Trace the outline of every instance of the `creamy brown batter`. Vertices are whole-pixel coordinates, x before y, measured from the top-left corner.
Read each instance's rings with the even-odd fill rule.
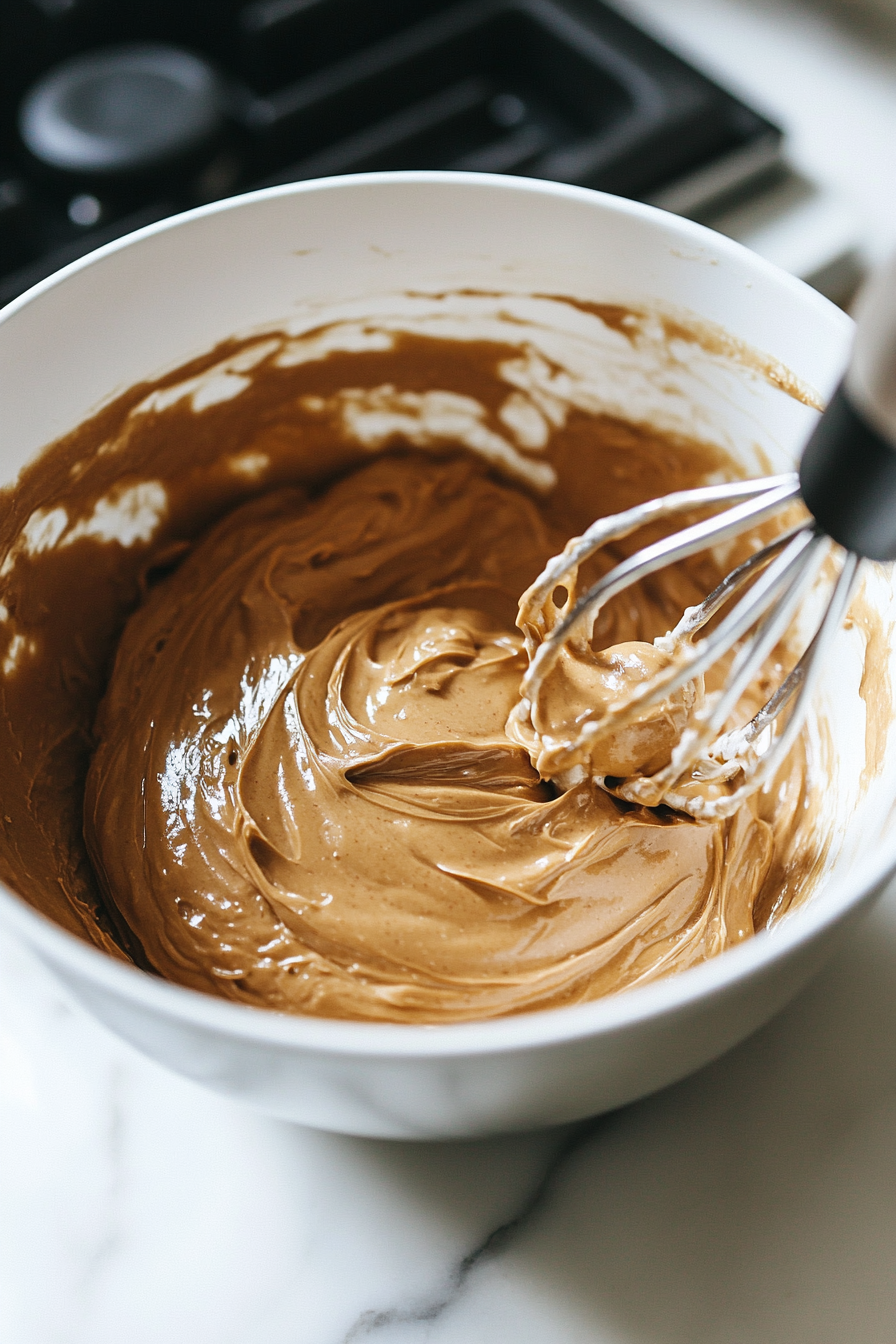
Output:
[[[20,483],[3,548],[13,558],[0,579],[8,621],[1,749],[12,771],[0,863],[5,877],[57,920],[176,982],[271,1008],[329,1016],[433,1023],[486,1017],[588,999],[689,965],[746,938],[804,894],[823,848],[806,821],[808,774],[802,747],[769,790],[728,821],[708,824],[620,803],[586,780],[562,793],[541,780],[506,727],[526,664],[523,640],[514,623],[518,598],[553,553],[597,516],[731,469],[716,449],[578,411],[555,428],[540,460],[522,470],[494,457],[506,346],[407,337],[381,353],[341,353],[287,367],[265,354],[240,396],[197,412],[162,393],[204,368],[202,362],[127,395],[54,449]],[[387,435],[374,462],[346,430],[345,405],[419,409],[435,387],[482,405],[487,453],[460,452],[449,436],[417,453],[413,430]],[[598,645],[653,640],[721,577],[714,562],[704,556],[647,583],[601,615]],[[100,538],[103,501],[121,499],[122,481],[136,490],[131,540]],[[213,352],[204,365],[242,357],[233,347]],[[82,804],[88,861],[75,818]],[[64,499],[66,523],[47,523]],[[20,542],[57,532],[46,547]],[[545,491],[544,463],[557,477]]]
[[[514,707],[506,728],[511,737],[526,747],[541,778],[562,781],[573,769],[594,776],[623,778],[637,774],[652,776],[667,765],[687,725],[698,696],[698,688],[691,682],[635,715],[632,722],[613,730],[613,705],[626,704],[633,694],[671,664],[671,658],[644,640],[619,643],[595,651],[589,641],[567,642],[547,677],[536,707]],[[583,724],[607,722],[610,732],[585,748],[574,749],[577,736]]]

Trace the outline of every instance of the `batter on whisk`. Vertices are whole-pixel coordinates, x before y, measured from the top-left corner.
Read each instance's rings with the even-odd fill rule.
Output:
[[[541,776],[566,787],[589,777],[628,801],[653,806],[664,803],[704,820],[733,816],[749,797],[771,781],[797,741],[823,661],[831,651],[857,591],[863,563],[896,560],[896,258],[867,284],[860,305],[854,350],[845,377],[812,432],[796,473],[675,492],[597,521],[582,536],[572,538],[521,597],[518,624],[526,638],[528,662],[519,700],[508,720],[508,734],[526,748]],[[601,648],[594,636],[603,605],[704,549],[741,537],[777,515],[777,534],[742,559],[702,601],[684,611],[675,628],[653,642]],[[581,567],[613,541],[691,510],[724,505],[724,511],[643,546],[580,592]],[[795,617],[825,568],[827,592],[823,613],[767,700],[755,699],[765,682],[768,662],[796,640]],[[716,684],[707,691],[703,675],[711,671]]]

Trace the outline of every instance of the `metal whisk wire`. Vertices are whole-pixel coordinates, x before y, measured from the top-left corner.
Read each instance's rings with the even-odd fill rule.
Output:
[[[787,631],[833,543],[809,520],[789,528],[731,572],[700,605],[688,609],[672,632],[655,643],[670,656],[669,665],[620,702],[609,706],[602,718],[584,722],[565,752],[570,761],[608,735],[629,725],[653,705],[700,676],[738,645],[724,689],[707,696],[674,748],[668,765],[654,774],[613,781],[611,792],[651,807],[663,801],[698,816],[728,816],[776,771],[799,731],[824,652],[841,624],[855,587],[860,561],[848,551],[814,638],[776,692],[746,725],[719,736],[738,702]],[[526,637],[531,663],[522,684],[522,698],[531,718],[544,682],[568,641],[578,635],[590,640],[598,614],[607,602],[638,581],[675,562],[737,536],[773,515],[801,493],[796,472],[780,476],[677,492],[597,522],[553,559],[521,600],[519,623]],[[645,524],[701,507],[736,500],[735,506],[646,547],[620,563],[573,603],[572,590],[580,566],[610,541],[627,536]],[[678,787],[685,775],[724,784],[741,772],[740,786],[709,799],[698,791],[682,793]],[[691,639],[749,582],[751,586],[708,636],[694,643]],[[760,751],[760,742],[789,705],[787,725]],[[558,607],[553,600],[557,588],[567,588],[567,601]]]
[[[576,574],[579,566],[611,541],[624,538],[649,523],[724,501],[752,500],[744,526],[760,521],[799,493],[799,481],[796,473],[679,491],[636,505],[629,510],[597,520],[582,536],[571,539],[561,553],[550,560],[540,576],[521,598],[519,623],[526,636],[530,660],[553,661],[542,642],[553,632],[562,643],[595,600],[602,604],[634,582],[665,566],[671,558],[680,559],[743,531],[741,508],[735,508],[644,549],[602,578],[568,612],[566,607],[554,608],[562,619],[559,628],[547,628],[540,614],[552,608],[549,600],[557,587]],[[755,497],[772,493],[775,497],[768,502],[755,501]]]

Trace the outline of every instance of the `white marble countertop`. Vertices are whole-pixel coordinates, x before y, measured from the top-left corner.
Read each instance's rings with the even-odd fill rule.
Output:
[[[787,134],[787,158],[799,172],[841,198],[857,223],[859,245],[871,262],[880,260],[896,247],[896,8],[891,28],[863,23],[860,0],[702,0],[613,0],[616,6],[644,24],[779,123]]]
[[[573,1129],[482,1142],[418,1145],[330,1136],[260,1117],[170,1075],[123,1046],[67,1002],[53,980],[20,949],[5,941],[0,952],[2,1195],[0,1339],[6,1344],[392,1344],[863,1344],[893,1344],[896,1328],[896,890],[892,891],[810,989],[773,1023],[721,1061],[652,1099]]]
[[[892,891],[813,986],[768,1028],[703,1073],[643,1103],[574,1129],[470,1144],[406,1145],[329,1136],[266,1120],[173,1077],[120,1044],[84,1015],[23,950],[5,938],[0,948],[0,1335],[3,1344],[333,1344],[369,1339],[388,1344],[804,1344],[893,1344],[896,1327],[896,897]],[[873,258],[896,242],[896,47],[788,0],[629,0],[637,8],[789,126],[796,166],[849,196],[862,223],[862,244]]]

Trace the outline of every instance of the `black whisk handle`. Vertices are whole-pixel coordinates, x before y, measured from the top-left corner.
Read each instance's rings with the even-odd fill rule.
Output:
[[[854,346],[846,375],[809,441],[800,466],[801,494],[819,525],[833,539],[860,556],[883,561],[896,560],[896,256],[869,279],[858,301]]]
[[[896,559],[896,448],[855,407],[845,386],[841,384],[809,440],[800,465],[801,494],[806,505],[824,532],[846,548],[868,558],[885,561]]]

